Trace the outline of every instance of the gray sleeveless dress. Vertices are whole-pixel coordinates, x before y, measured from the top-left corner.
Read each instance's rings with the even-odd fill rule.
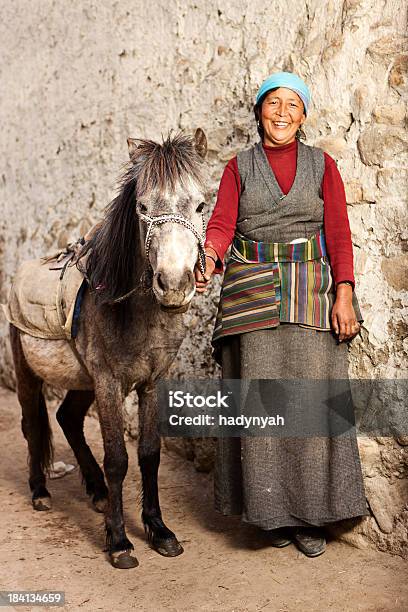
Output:
[[[320,526],[341,520],[368,514],[356,437],[353,430],[344,436],[291,438],[269,437],[218,438],[215,472],[215,505],[217,510],[226,515],[240,514],[244,521],[268,530],[285,526]],[[238,166],[241,178],[241,190],[237,231],[248,239],[269,242],[289,242],[297,238],[309,238],[323,226],[323,204],[321,185],[324,172],[324,151],[299,142],[296,175],[290,192],[284,197],[260,143],[238,155]],[[249,332],[225,338],[222,344],[222,364],[223,378],[260,379],[321,379],[322,394],[329,393],[331,380],[348,379],[347,343],[338,344],[334,334],[289,323],[282,323],[276,328]]]

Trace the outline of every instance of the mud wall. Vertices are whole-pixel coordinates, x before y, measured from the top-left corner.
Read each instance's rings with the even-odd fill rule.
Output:
[[[362,337],[354,340],[349,353],[351,376],[367,378],[407,378],[407,247],[406,200],[407,180],[406,83],[407,77],[406,0],[295,0],[218,2],[214,0],[148,2],[144,0],[63,2],[59,0],[33,0],[28,11],[26,1],[3,1],[0,27],[2,95],[0,257],[0,300],[4,302],[12,275],[21,260],[49,252],[84,233],[114,195],[116,177],[127,156],[126,137],[159,138],[170,129],[203,127],[209,140],[209,212],[213,205],[217,184],[226,161],[257,138],[251,109],[255,92],[265,76],[277,69],[295,70],[306,79],[312,89],[313,105],[306,124],[307,143],[321,146],[336,159],[345,182],[354,249],[358,293],[365,319]],[[407,555],[407,437],[360,439],[368,499],[373,515],[344,536],[361,546],[370,545]],[[186,316],[188,333],[174,370],[174,376],[219,376],[210,358],[209,343],[219,286],[216,282],[207,297],[195,297],[192,309]],[[3,383],[14,384],[3,319],[0,325],[0,364]],[[188,448],[199,469],[208,467],[212,457],[208,444],[201,443]],[[135,401],[127,403],[128,431],[136,432]]]

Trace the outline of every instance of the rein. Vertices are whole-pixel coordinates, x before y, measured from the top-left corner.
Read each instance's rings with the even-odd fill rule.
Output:
[[[201,274],[204,275],[206,269],[204,243],[205,237],[205,225],[204,216],[202,213],[202,233],[200,234],[192,222],[186,218],[179,214],[165,214],[156,216],[152,216],[142,213],[138,213],[141,220],[147,223],[147,230],[145,240],[145,258],[151,272],[151,266],[149,262],[149,255],[153,229],[158,226],[168,222],[181,224],[193,233],[198,242],[199,260],[198,262]],[[141,282],[144,290],[149,290],[152,284],[147,281],[148,275],[146,269],[142,275]],[[112,303],[119,303],[125,300],[137,290],[137,286],[122,296],[112,301]]]

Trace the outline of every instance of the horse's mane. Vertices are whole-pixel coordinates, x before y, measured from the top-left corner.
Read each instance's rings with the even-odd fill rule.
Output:
[[[193,138],[179,132],[172,139],[171,132],[162,144],[149,140],[134,140],[137,145],[131,159],[133,166],[133,174],[137,184],[137,195],[140,197],[157,190],[161,193],[167,190],[174,193],[177,184],[185,184],[187,178],[193,178],[199,185],[203,186],[202,165],[202,158],[198,155]]]
[[[110,304],[133,289],[139,280],[135,275],[141,273],[142,264],[138,220],[136,214],[136,199],[157,192],[174,192],[178,184],[186,184],[189,177],[199,184],[203,185],[202,168],[202,161],[196,150],[193,138],[181,133],[172,137],[171,132],[162,144],[147,140],[132,141],[136,146],[122,176],[119,181],[119,193],[107,206],[102,224],[93,237],[82,248],[80,256],[88,255],[84,268],[91,290],[95,291],[97,305]],[[129,301],[123,301],[120,305],[125,308]]]

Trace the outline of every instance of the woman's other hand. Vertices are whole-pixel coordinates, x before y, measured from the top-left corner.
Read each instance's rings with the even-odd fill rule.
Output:
[[[216,266],[217,256],[216,252],[212,249],[208,248],[206,251],[206,256],[205,260],[206,264],[206,270],[204,276],[203,276],[197,263],[194,270],[195,275],[196,285],[196,290],[198,293],[202,293],[206,291],[208,287],[211,277]]]
[[[350,285],[341,283],[337,286],[336,295],[336,300],[333,306],[331,317],[332,324],[335,332],[339,337],[339,341],[349,340],[356,336],[360,330],[360,325],[356,319],[354,308],[352,304],[352,294],[353,290]]]

